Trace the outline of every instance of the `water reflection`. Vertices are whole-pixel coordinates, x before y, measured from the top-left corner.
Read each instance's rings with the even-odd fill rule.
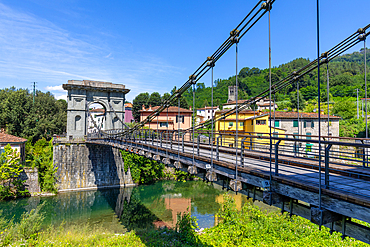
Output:
[[[219,210],[223,199],[224,191],[218,186],[205,183],[201,181],[178,182],[174,181],[161,181],[152,185],[140,186],[132,188],[108,189],[93,191],[86,191],[62,193],[54,197],[42,198],[35,197],[6,202],[0,202],[0,208],[3,212],[3,216],[10,220],[13,216],[15,222],[19,221],[21,214],[35,208],[41,203],[45,203],[43,210],[46,217],[44,225],[58,225],[64,222],[65,226],[74,225],[87,225],[98,226],[111,231],[118,232],[135,229],[141,229],[149,227],[174,227],[177,222],[177,213],[189,212],[198,219],[199,227],[212,227],[217,221],[214,216]],[[240,209],[244,203],[251,202],[243,195],[234,195],[238,209]]]

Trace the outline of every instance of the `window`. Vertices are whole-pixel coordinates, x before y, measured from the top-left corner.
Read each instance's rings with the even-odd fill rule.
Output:
[[[229,127],[232,127],[233,126],[233,122],[229,122]]]
[[[266,125],[266,120],[256,120],[256,124],[259,125]]]
[[[273,137],[279,138],[278,137],[280,136],[278,136],[278,132],[273,132]]]
[[[280,120],[275,120],[274,128],[275,127],[280,127]]]
[[[308,120],[310,121],[307,120],[305,121],[304,122],[304,128],[309,127],[314,128],[314,121],[312,120]]]
[[[161,122],[160,125],[160,127],[168,127],[168,122]]]
[[[307,137],[306,138],[307,140],[311,140],[311,133],[310,132],[306,132]]]
[[[293,120],[293,127],[298,127],[298,120]]]
[[[239,124],[242,128],[244,126],[244,122],[240,122]]]
[[[298,133],[293,133],[294,137],[294,138],[298,138],[298,136],[296,136],[300,134]]]
[[[182,123],[184,123],[184,116],[182,115],[180,115],[180,122]],[[177,114],[176,119],[176,123],[178,123],[179,121],[179,117]]]

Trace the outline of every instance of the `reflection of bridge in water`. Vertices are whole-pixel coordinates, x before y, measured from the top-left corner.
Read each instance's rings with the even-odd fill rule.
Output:
[[[118,108],[111,104],[110,88],[103,90],[111,116],[110,130],[89,135],[85,139],[87,144],[103,145],[125,150],[154,160],[201,177],[238,193],[243,193],[254,199],[279,207],[284,211],[304,217],[319,225],[325,225],[333,231],[341,232],[344,236],[350,236],[370,244],[370,228],[359,224],[351,220],[351,218],[370,223],[370,176],[368,150],[370,146],[367,139],[343,138],[330,135],[330,119],[327,120],[327,136],[322,136],[323,122],[321,108],[320,73],[320,66],[329,66],[330,62],[344,52],[358,44],[366,41],[370,24],[358,30],[332,48],[321,54],[319,49],[317,59],[288,75],[279,81],[272,83],[271,74],[271,46],[269,52],[269,89],[239,104],[238,99],[238,43],[257,22],[266,14],[270,15],[273,0],[258,2],[247,15],[230,33],[225,42],[194,71],[186,82],[142,121],[131,128],[125,128],[117,112],[124,116],[120,106],[127,91],[124,87],[119,88],[115,95]],[[288,135],[273,132],[271,103],[267,119],[269,124],[265,133],[258,133],[255,128],[257,123],[253,121],[254,132],[238,127],[245,127],[240,124],[238,114],[247,109],[251,109],[260,99],[267,99],[271,102],[276,93],[286,93],[288,89],[297,87],[297,96],[299,100],[299,82],[304,80],[307,75],[317,77],[318,95],[318,136],[303,135],[299,128],[297,134]],[[210,73],[212,89],[211,99],[213,108],[213,71],[217,62],[231,47],[235,47],[236,68],[235,81],[235,108],[227,110],[196,126],[193,116],[193,123],[190,129],[180,129],[180,109],[177,116],[178,129],[174,131],[159,129],[159,115],[168,113],[169,106],[176,105],[180,108],[180,98],[186,92],[193,92],[193,111],[195,111],[195,85],[206,73]],[[235,116],[236,127],[229,131],[215,132],[213,127],[216,122],[225,121],[231,116]],[[83,135],[76,127],[81,119],[78,114],[74,119],[68,119],[68,129],[77,136]],[[75,93],[77,105],[81,100],[77,97],[80,92],[71,87],[68,94]],[[69,103],[69,116],[75,116],[73,109],[74,105]],[[94,100],[93,88],[89,88],[89,99]],[[144,128],[148,122],[153,130],[148,130]],[[296,121],[300,127],[300,120],[298,112]],[[81,111],[86,111],[86,107],[81,103]],[[201,143],[201,136],[207,143]]]

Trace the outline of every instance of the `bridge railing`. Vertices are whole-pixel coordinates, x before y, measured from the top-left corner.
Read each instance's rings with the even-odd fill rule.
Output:
[[[271,169],[274,176],[282,176],[317,186],[320,181],[324,188],[336,190],[346,193],[354,194],[370,198],[370,186],[364,186],[364,181],[370,181],[369,154],[370,143],[366,139],[325,136],[321,137],[319,144],[319,136],[287,134],[269,133],[247,132],[239,132],[238,137],[231,131],[215,132],[212,137],[210,131],[197,131],[193,133],[188,131],[160,131],[148,129],[134,131],[127,136],[122,136],[118,131],[116,136],[112,135],[106,136],[99,134],[90,135],[87,140],[98,140],[112,142],[116,141],[125,142],[136,147],[144,147],[148,145],[163,149],[173,150],[183,153],[192,153],[196,155],[236,164],[240,167],[250,167],[266,172]]]

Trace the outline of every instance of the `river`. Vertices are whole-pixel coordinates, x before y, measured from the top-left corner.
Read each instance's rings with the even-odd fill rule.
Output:
[[[215,215],[220,208],[223,200],[223,194],[228,192],[217,185],[200,181],[188,181],[184,182],[174,181],[160,181],[150,185],[141,185],[136,187],[67,192],[50,197],[33,197],[4,202],[0,202],[0,211],[2,211],[2,217],[9,219],[14,218],[15,223],[19,221],[23,213],[35,208],[40,204],[45,203],[42,210],[45,214],[44,226],[48,226],[52,225],[57,226],[63,223],[64,227],[72,225],[83,225],[98,226],[104,229],[119,233],[129,230],[140,229],[154,226],[159,227],[175,227],[178,213],[189,212],[198,219],[199,228],[206,228],[214,226],[217,222]],[[252,203],[252,200],[241,194],[229,193],[234,196],[238,209],[240,209],[246,203]],[[276,209],[261,203],[255,202],[261,209],[271,211]]]

